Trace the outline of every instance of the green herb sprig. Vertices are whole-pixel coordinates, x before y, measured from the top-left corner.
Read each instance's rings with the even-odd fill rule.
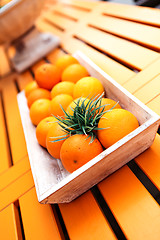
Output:
[[[65,111],[61,105],[61,107],[65,115],[64,117],[58,116],[53,116],[57,119],[58,123],[63,129],[68,137],[75,134],[84,134],[91,138],[91,142],[93,142],[96,137],[96,130],[100,130],[105,128],[98,128],[98,123],[103,114],[107,112],[112,110],[115,106],[114,106],[110,109],[105,111],[105,106],[109,104],[103,105],[101,105],[102,99],[104,93],[99,96],[89,99],[89,100],[86,104],[85,100],[89,98],[82,99],[82,97],[78,99],[77,103],[76,101],[74,102],[76,105],[74,109],[70,108],[73,112],[73,114],[70,114]],[[58,140],[52,140],[55,141],[60,141],[65,136],[60,136]]]

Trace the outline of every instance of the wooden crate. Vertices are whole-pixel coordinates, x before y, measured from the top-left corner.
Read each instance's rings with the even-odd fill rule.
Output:
[[[119,102],[122,108],[126,109],[133,113],[138,119],[140,126],[135,130],[117,142],[80,168],[70,174],[63,167],[59,159],[55,159],[49,155],[47,151],[40,146],[36,140],[35,129],[29,117],[29,111],[24,93],[24,92],[19,93],[17,97],[23,127],[30,161],[31,168],[35,184],[38,200],[41,203],[62,203],[71,201],[86,191],[106,177],[121,167],[151,146],[158,128],[160,121],[159,116],[143,104],[103,71],[81,52],[77,51],[74,55],[78,60],[89,72],[93,76],[99,79],[104,85],[107,97]]]

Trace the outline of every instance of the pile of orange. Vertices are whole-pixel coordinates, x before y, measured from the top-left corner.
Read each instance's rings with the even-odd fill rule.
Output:
[[[35,70],[35,80],[27,85],[24,90],[29,110],[31,122],[36,126],[36,135],[38,143],[43,147],[47,149],[48,153],[54,157],[61,159],[63,166],[71,173],[102,152],[104,148],[108,148],[119,140],[139,126],[137,119],[133,114],[126,110],[122,109],[120,105],[110,98],[103,97],[100,105],[105,106],[103,110],[107,112],[99,120],[98,126],[101,130],[97,131],[95,139],[91,141],[90,135],[87,136],[81,133],[70,136],[66,130],[64,125],[58,122],[57,117],[64,119],[67,113],[73,115],[76,104],[79,98],[84,101],[87,107],[90,98],[95,100],[104,93],[105,96],[105,91],[103,85],[98,79],[91,76],[85,67],[78,63],[78,62],[72,55],[66,54],[59,58],[54,65],[50,63],[43,64]],[[69,128],[72,129],[72,122]]]

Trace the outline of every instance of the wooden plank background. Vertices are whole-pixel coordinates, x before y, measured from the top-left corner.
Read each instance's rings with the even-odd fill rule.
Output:
[[[82,51],[107,73],[158,114],[160,114],[160,34],[160,11],[156,9],[123,5],[97,1],[83,1],[73,0],[53,1],[49,0],[36,24],[39,31],[48,31],[60,37],[61,41],[60,47],[53,51],[25,72],[19,75],[11,68],[2,46],[0,48],[0,133],[0,217],[0,239],[102,239],[160,239],[160,165],[160,137],[158,133],[152,146],[141,155],[81,196],[69,204],[42,205],[38,203],[36,195],[23,132],[16,97],[17,93],[25,88],[26,84],[34,80],[34,70],[44,62],[49,61],[54,64],[58,57],[66,53],[73,54],[77,49]]]

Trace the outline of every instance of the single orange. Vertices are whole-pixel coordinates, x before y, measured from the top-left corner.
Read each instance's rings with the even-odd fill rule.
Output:
[[[74,86],[75,84],[71,82],[65,81],[66,82],[61,82],[57,84],[52,88],[51,93],[51,97],[53,98],[58,95],[61,94],[68,94],[72,96],[73,96],[73,92]]]
[[[45,118],[51,115],[51,101],[48,99],[40,99],[36,100],[31,106],[30,111],[30,118],[33,124],[37,126],[40,121]]]
[[[55,84],[57,84],[61,79],[61,73],[60,69],[56,66],[52,64],[48,63],[44,63],[46,64],[43,64],[39,67],[36,69],[35,74],[35,79],[40,88],[44,88],[48,90],[51,90]]]
[[[84,97],[92,98],[98,96],[99,96],[104,92],[104,88],[102,84],[97,78],[92,77],[88,76],[90,77],[85,77],[80,79],[75,85],[73,93],[73,97],[75,98]]]
[[[61,72],[63,72],[65,68],[66,68],[70,65],[77,63],[78,63],[77,59],[75,59],[72,55],[68,54],[66,54],[62,56],[58,58],[58,59],[55,64],[57,66],[61,69]]]
[[[92,142],[91,141],[91,137],[81,134],[76,134],[66,139],[62,145],[60,152],[60,158],[64,167],[67,171],[71,173],[89,161],[98,155],[103,151],[102,145],[100,143],[97,138]]]
[[[36,81],[31,81],[33,82],[28,83],[24,89],[25,95],[27,98],[31,92],[36,89],[39,88],[39,87]]]
[[[73,97],[71,95],[65,94],[60,94],[56,96],[51,100],[51,111],[54,116],[63,116],[65,115],[62,109],[62,106],[64,110],[66,110],[69,104],[73,101]]]
[[[89,74],[85,67],[79,64],[73,64],[71,65],[66,68],[65,69],[62,74],[62,81],[68,81],[76,83],[79,80],[84,77],[88,76]]]
[[[34,90],[28,95],[27,100],[28,107],[30,108],[34,101],[38,100],[39,99],[45,98],[46,99],[51,99],[51,93],[47,90],[42,88],[38,88]]]
[[[49,129],[55,124],[57,124],[57,119],[55,117],[51,116],[49,117],[47,117],[41,120],[37,126],[36,129],[36,137],[38,142],[42,147],[46,148],[46,139]]]
[[[55,158],[60,159],[60,150],[62,145],[65,140],[59,140],[64,137],[65,138],[67,136],[65,131],[62,129],[58,123],[57,121],[49,130],[46,138],[46,145],[47,149],[51,156],[53,156]],[[57,140],[59,141],[56,141]]]
[[[104,114],[99,121],[98,126],[98,128],[103,128],[102,130],[98,130],[98,138],[102,145],[106,148],[110,147],[112,145],[137,128],[139,125],[137,118],[130,112],[124,109],[114,109]]]

